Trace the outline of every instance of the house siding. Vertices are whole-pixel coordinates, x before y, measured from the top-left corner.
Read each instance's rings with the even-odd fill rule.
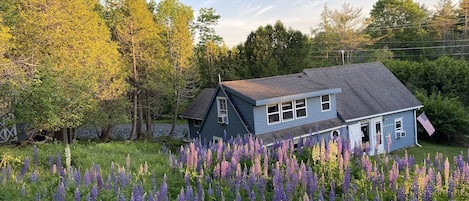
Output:
[[[268,125],[267,118],[266,105],[258,106],[253,108],[254,115],[255,119],[254,124],[254,132],[257,136],[257,134],[262,134],[271,132],[282,129],[295,127],[298,126],[314,122],[318,122],[324,120],[336,118],[337,114],[336,109],[336,98],[335,94],[331,94],[330,98],[331,100],[331,109],[328,111],[321,112],[321,106],[320,97],[307,98],[307,117],[299,119],[295,119],[290,121],[284,122]]]
[[[236,95],[232,94],[230,94],[231,99],[233,103],[238,110],[238,112],[245,122],[246,125],[250,131],[253,131],[254,127],[254,121],[253,108],[252,104],[249,103],[243,99]]]
[[[203,141],[212,141],[214,136],[224,138],[226,131],[227,138],[234,137],[246,134],[243,124],[236,113],[233,107],[229,98],[227,98],[228,104],[227,103],[228,113],[228,124],[220,124],[217,119],[218,115],[216,100],[216,97],[226,97],[224,93],[220,90],[217,90],[217,93],[208,111],[204,122],[200,130],[200,136]]]
[[[199,137],[197,132],[198,132],[200,127],[195,127],[194,124],[195,120],[193,119],[188,119],[188,127],[190,132],[189,133],[191,138],[194,138]]]
[[[384,127],[383,126],[384,142],[385,150],[387,150],[388,141],[388,137],[386,137],[389,133],[391,136],[391,142],[390,151],[392,151],[412,146],[416,144],[415,137],[416,133],[415,132],[415,119],[413,110],[409,110],[411,111],[402,112],[389,115],[383,117],[383,121]],[[395,119],[402,118],[403,122],[403,129],[406,133],[406,136],[396,140],[395,133]]]

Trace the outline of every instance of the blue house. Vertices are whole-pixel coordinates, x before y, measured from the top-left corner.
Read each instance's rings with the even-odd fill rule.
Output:
[[[422,107],[421,103],[411,93],[383,64],[379,62],[322,68],[306,69],[302,73],[254,79],[221,82],[216,89],[205,89],[184,112],[181,116],[188,119],[191,137],[197,137],[203,140],[218,140],[224,137],[252,134],[263,140],[264,145],[269,146],[288,137],[296,140],[313,135],[319,135],[323,138],[331,138],[337,136],[349,139],[352,147],[359,145],[369,148],[370,154],[381,153],[415,145],[418,145],[417,138],[416,111]]]

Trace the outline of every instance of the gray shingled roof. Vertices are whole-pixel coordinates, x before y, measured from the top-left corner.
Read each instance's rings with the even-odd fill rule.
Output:
[[[195,119],[202,120],[204,117],[205,113],[208,108],[213,95],[214,95],[215,89],[210,88],[206,88],[201,91],[201,92],[192,102],[183,112],[180,117],[191,119]]]
[[[257,135],[255,136],[263,140],[263,144],[266,145],[287,139],[291,137],[295,138],[306,134],[314,134],[315,132],[333,128],[338,127],[343,125],[343,121],[337,118],[333,118],[335,119],[323,120],[325,121],[316,122],[295,127],[280,130],[264,134]]]
[[[343,66],[311,69],[303,70],[307,75],[315,81],[322,82],[334,87],[342,88],[342,92],[337,94],[337,111],[344,120],[349,120],[367,116],[401,110],[421,106],[421,104],[409,90],[381,63],[372,63],[358,64]]]
[[[232,81],[227,81],[222,83],[224,87],[231,91],[236,91],[241,95],[253,101],[286,96],[299,94],[318,91],[332,88],[323,83],[311,79],[303,73],[298,73],[296,74],[270,77],[253,79]]]

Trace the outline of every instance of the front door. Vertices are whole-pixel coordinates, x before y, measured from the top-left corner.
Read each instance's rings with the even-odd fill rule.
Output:
[[[381,154],[384,153],[383,134],[382,117],[378,117],[378,118],[371,119],[370,124],[370,150],[371,153]]]

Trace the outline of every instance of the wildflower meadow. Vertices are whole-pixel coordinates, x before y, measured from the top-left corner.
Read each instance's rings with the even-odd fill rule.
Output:
[[[388,200],[466,200],[469,196],[469,156],[462,154],[449,159],[440,153],[429,155],[422,161],[415,161],[413,157],[406,153],[400,156],[389,154],[370,156],[358,150],[351,150],[347,140],[342,138],[327,141],[313,137],[307,138],[294,145],[291,139],[270,147],[264,147],[261,141],[251,136],[244,136],[214,143],[202,143],[196,140],[182,146],[176,151],[153,145],[159,147],[151,152],[141,152],[113,155],[111,149],[107,157],[110,163],[101,164],[98,157],[93,160],[91,148],[87,160],[92,160],[91,165],[79,162],[83,153],[77,154],[79,148],[71,146],[71,165],[66,165],[63,152],[53,153],[49,150],[42,150],[43,145],[33,146],[32,153],[22,156],[17,156],[9,152],[2,153],[2,160],[0,164],[0,200],[52,200],[56,201],[69,200],[129,200],[134,201],[189,200],[193,201],[228,200]],[[138,158],[144,158],[149,160],[144,162]],[[144,145],[151,146],[152,142]]]

